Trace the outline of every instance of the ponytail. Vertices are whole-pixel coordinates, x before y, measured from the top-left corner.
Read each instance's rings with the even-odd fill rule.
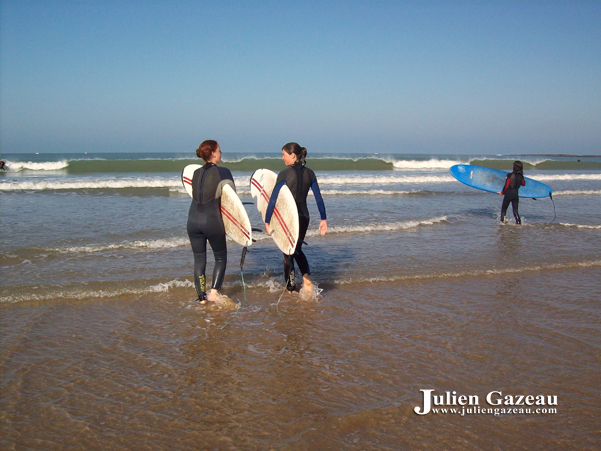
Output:
[[[286,145],[281,149],[290,155],[293,154],[297,157],[297,161],[301,162],[302,164],[306,163],[307,150],[305,147],[301,147],[298,143],[292,142],[286,144]]]

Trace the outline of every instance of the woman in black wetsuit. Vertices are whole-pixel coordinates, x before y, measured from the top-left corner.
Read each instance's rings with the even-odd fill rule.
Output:
[[[523,173],[523,165],[521,161],[515,161],[513,164],[513,171],[514,172],[507,174],[506,182],[502,191],[497,194],[504,195],[500,221],[504,223],[505,216],[509,205],[511,202],[514,217],[517,224],[521,224],[521,219],[518,212],[519,200],[519,194],[518,192],[520,187],[526,184]]]
[[[305,166],[305,160],[308,150],[296,143],[292,142],[285,145],[282,150],[282,158],[288,167],[279,173],[265,216],[265,228],[267,234],[271,234],[269,225],[279,192],[283,185],[287,185],[291,192],[297,204],[299,219],[299,235],[295,252],[291,255],[284,254],[284,272],[286,287],[289,292],[296,291],[294,262],[295,260],[303,277],[303,291],[311,292],[312,286],[309,265],[306,257],[302,250],[302,244],[307,231],[310,219],[306,201],[309,189],[313,191],[321,217],[319,229],[321,235],[325,235],[327,231],[327,223],[325,207],[314,172]]]
[[[203,304],[208,300],[214,302],[220,299],[219,291],[223,282],[227,263],[227,251],[225,230],[220,210],[221,206],[221,190],[224,184],[229,184],[235,189],[232,175],[229,169],[217,166],[221,161],[222,152],[217,142],[213,140],[205,140],[196,151],[197,156],[205,161],[205,165],[195,171],[192,179],[193,197],[188,216],[187,230],[194,256],[194,282],[199,301]],[[207,295],[205,274],[206,264],[206,245],[208,239],[213,251],[215,262],[211,290]]]

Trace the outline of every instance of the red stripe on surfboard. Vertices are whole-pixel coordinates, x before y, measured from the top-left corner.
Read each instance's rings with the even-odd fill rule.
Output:
[[[183,181],[188,184],[190,185],[192,184],[192,180],[187,177],[183,177]]]
[[[284,232],[291,246],[294,246],[294,238],[292,234],[282,216],[278,209],[274,207],[274,211],[273,212],[277,219],[281,225]],[[262,195],[268,204],[270,199],[265,190],[253,179],[255,183],[255,187],[259,186]]]
[[[292,234],[289,229],[287,225],[283,219],[278,209],[274,207],[274,213],[276,217],[282,226],[286,236],[289,241],[291,246],[294,246],[294,240]],[[270,198],[267,194],[263,187],[254,178],[250,181],[256,188],[260,190],[260,194],[262,194],[263,198],[269,203]]]
[[[250,239],[250,236],[248,232],[236,218],[228,211],[222,206],[221,205],[221,210],[222,214],[225,214],[228,219],[237,226],[247,239]]]

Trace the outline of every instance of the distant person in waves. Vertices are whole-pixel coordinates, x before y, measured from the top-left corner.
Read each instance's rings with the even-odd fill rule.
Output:
[[[504,223],[505,216],[509,205],[511,202],[514,217],[517,224],[521,224],[521,219],[518,212],[519,200],[519,188],[526,185],[523,173],[523,165],[521,161],[515,161],[513,164],[513,172],[508,174],[506,180],[503,190],[497,194],[504,195],[502,206],[500,221]]]
[[[199,302],[204,305],[206,301],[219,302],[227,298],[219,293],[224,279],[227,262],[227,254],[226,235],[223,221],[221,215],[221,190],[224,184],[229,184],[235,189],[233,177],[229,169],[217,166],[221,161],[222,153],[217,142],[213,140],[207,140],[202,142],[196,152],[197,156],[205,161],[204,165],[195,171],[192,180],[193,196],[188,215],[187,230],[194,256],[194,282]],[[205,274],[206,266],[206,251],[207,239],[212,249],[215,261],[211,290],[207,295]]]
[[[5,162],[4,161],[0,161],[0,170],[4,171],[6,169],[5,164]]]
[[[312,170],[306,167],[306,161],[307,149],[294,142],[290,142],[282,148],[282,158],[287,168],[280,172],[271,196],[265,215],[265,227],[267,235],[271,235],[270,223],[280,189],[287,184],[297,204],[299,219],[299,235],[295,252],[291,255],[283,254],[284,264],[284,273],[286,288],[289,292],[298,291],[295,282],[294,262],[295,260],[303,278],[303,283],[301,294],[309,294],[313,292],[313,286],[310,276],[310,270],[307,258],[301,249],[310,221],[309,213],[306,201],[309,189],[313,191],[321,218],[319,231],[322,236],[328,231],[325,206],[320,191],[315,174]]]

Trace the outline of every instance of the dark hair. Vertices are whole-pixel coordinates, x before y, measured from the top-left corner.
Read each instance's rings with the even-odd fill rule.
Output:
[[[305,147],[301,147],[298,143],[292,142],[285,144],[285,146],[281,149],[290,155],[291,154],[297,155],[296,156],[298,161],[300,161],[304,163],[307,155],[307,150]]]
[[[515,161],[513,164],[513,172],[518,173],[523,173],[523,163],[520,161]]]
[[[216,151],[219,146],[217,142],[213,140],[206,140],[201,143],[199,147],[196,151],[197,156],[203,159],[206,163],[211,157],[212,153]]]

